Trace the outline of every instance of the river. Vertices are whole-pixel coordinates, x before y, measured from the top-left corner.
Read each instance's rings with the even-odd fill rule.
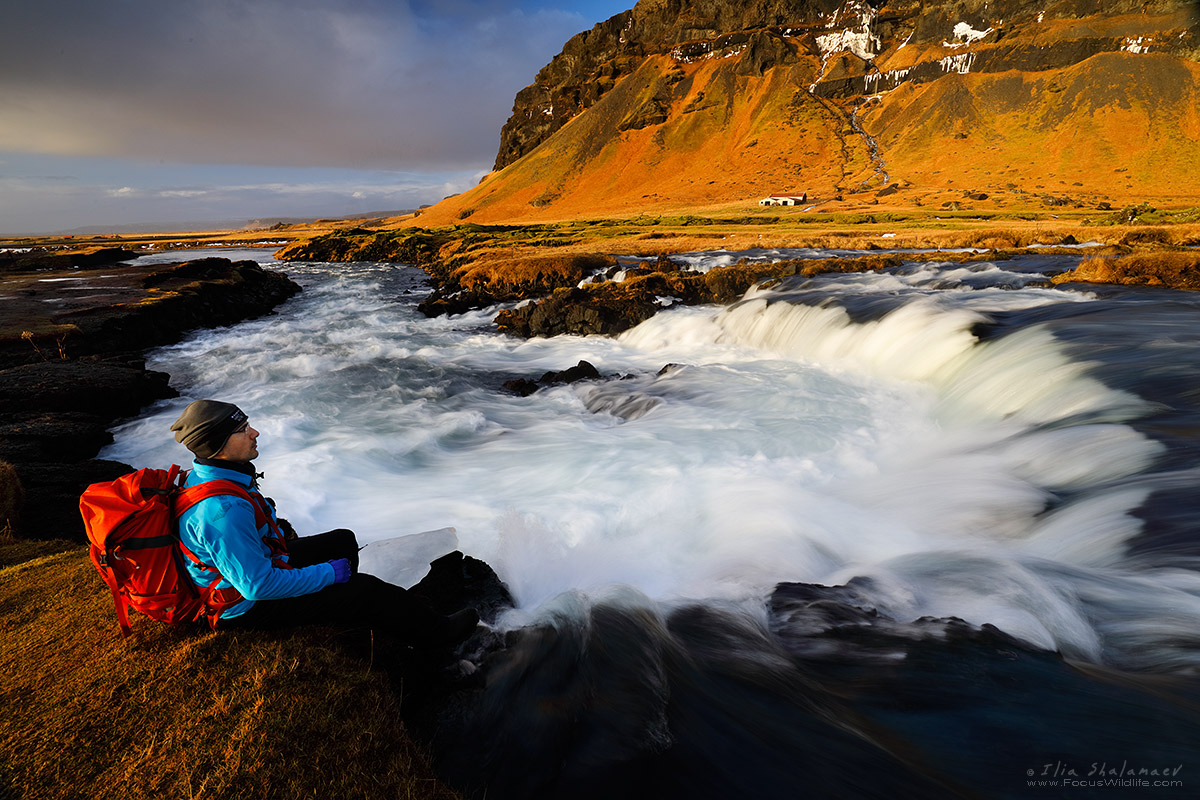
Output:
[[[420,270],[387,264],[275,264],[260,251],[230,252],[286,271],[306,290],[269,317],[195,335],[150,357],[182,395],[121,426],[103,456],[139,466],[188,462],[167,427],[189,401],[210,396],[239,404],[259,430],[264,490],[302,533],[346,526],[367,543],[453,525],[458,548],[492,565],[518,602],[499,627],[555,632],[507,660],[444,759],[453,776],[490,785],[489,796],[600,796],[628,782],[666,796],[751,796],[808,786],[812,796],[932,796],[978,790],[985,796],[1028,796],[1027,779],[1065,762],[1082,782],[1103,762],[1150,763],[1200,773],[1194,680],[1200,661],[1200,506],[1195,488],[1200,469],[1200,297],[1172,291],[1048,286],[1044,278],[1077,264],[1079,255],[1033,255],[992,263],[913,262],[885,273],[792,278],[725,308],[671,306],[623,336],[518,340],[494,332],[494,310],[426,320],[416,309],[428,286]],[[604,380],[547,387],[526,398],[502,389],[504,381],[571,367],[582,359],[596,365]],[[704,270],[739,258],[824,257],[818,250],[690,253],[679,258]],[[863,611],[862,618],[813,621],[820,604]],[[938,652],[918,670],[930,642],[961,641],[968,652]],[[996,666],[1005,636],[1017,643],[1013,665]],[[1070,708],[1067,718],[1043,719],[1056,700]],[[490,758],[462,755],[486,736]],[[852,587],[833,595],[809,587]]]

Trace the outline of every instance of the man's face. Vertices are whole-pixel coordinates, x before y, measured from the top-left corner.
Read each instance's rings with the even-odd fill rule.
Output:
[[[240,462],[249,462],[258,456],[257,441],[259,432],[247,423],[236,432],[231,435],[220,452],[215,457],[221,459]]]

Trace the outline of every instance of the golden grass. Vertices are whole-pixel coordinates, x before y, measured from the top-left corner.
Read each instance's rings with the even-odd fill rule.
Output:
[[[471,261],[453,273],[462,287],[469,289],[494,289],[500,286],[549,287],[576,283],[594,271],[612,264],[614,260],[592,255],[536,255],[520,256],[506,252]]]
[[[293,634],[213,633],[201,628],[169,627],[139,617],[128,640],[120,639],[109,595],[80,545],[61,543],[0,543],[0,607],[0,796],[51,798],[174,798],[323,797],[451,798],[457,796],[433,777],[426,757],[407,736],[400,720],[400,702],[382,677],[341,652],[319,629]]]
[[[0,461],[0,542],[11,541],[17,522],[20,509],[23,503],[24,493],[18,473],[12,465],[4,461]]]
[[[1152,252],[1134,254],[1113,258],[1095,257],[1087,258],[1074,270],[1051,278],[1054,283],[1079,282],[1106,283],[1128,285],[1139,285],[1191,290],[1200,290],[1200,252]]]

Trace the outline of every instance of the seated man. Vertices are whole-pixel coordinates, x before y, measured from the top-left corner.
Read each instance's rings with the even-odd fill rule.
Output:
[[[475,610],[467,608],[445,618],[436,614],[402,588],[357,571],[359,546],[352,531],[341,529],[309,537],[286,539],[272,506],[258,491],[253,460],[258,454],[258,431],[250,426],[246,415],[234,404],[202,399],[189,405],[170,429],[196,457],[179,502],[179,533],[190,575],[200,590],[215,628],[271,628],[307,624],[380,629],[395,635],[408,644],[432,646],[454,644],[468,637],[479,621]],[[218,485],[222,493],[206,495]]]

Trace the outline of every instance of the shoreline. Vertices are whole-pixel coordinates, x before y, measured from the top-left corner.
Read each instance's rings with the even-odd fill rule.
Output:
[[[1073,252],[1081,255],[1081,269],[1052,277],[1055,284],[1073,281],[1193,289],[1200,287],[1200,224],[1191,212],[1114,212],[1111,224],[1086,224],[1082,212],[999,221],[910,209],[893,222],[889,211],[860,214],[765,213],[738,217],[648,217],[508,225],[459,224],[440,228],[415,226],[416,216],[353,222],[333,220],[271,232],[291,242],[273,254],[279,260],[403,262],[427,271],[434,289],[421,308],[430,317],[523,300],[533,302],[496,320],[501,329],[513,335],[612,334],[633,326],[657,309],[655,297],[669,293],[690,303],[725,302],[752,284],[790,274],[887,269],[897,257],[945,261],[999,260],[1025,253]],[[59,244],[28,252],[0,238],[0,297],[9,313],[0,330],[0,484],[0,530],[29,538],[83,538],[74,505],[84,486],[128,472],[130,467],[94,458],[111,439],[109,428],[157,400],[174,396],[167,375],[146,370],[143,355],[148,349],[178,341],[187,331],[237,322],[263,315],[300,290],[285,274],[262,269],[255,263],[208,257],[173,264],[131,265],[126,262],[144,253],[125,249],[134,241],[203,248],[261,246],[263,231],[223,232],[194,236],[128,237],[115,248],[110,240],[87,249],[58,249]],[[740,262],[696,276],[670,256],[699,250],[737,252],[809,247],[861,251],[864,255],[803,262]],[[625,281],[602,280],[580,288],[579,283],[599,268],[616,268],[619,256],[644,260]]]
[[[152,402],[177,396],[166,373],[146,369],[144,355],[149,349],[174,343],[192,330],[229,324],[267,314],[301,289],[283,273],[265,270],[253,262],[211,258],[164,264],[128,264],[137,254],[124,250],[115,257],[80,266],[0,270],[0,299],[8,312],[0,330],[0,535],[18,539],[86,541],[77,508],[79,496],[87,485],[133,471],[128,465],[95,458],[112,439],[110,429],[120,420],[135,416]]]

